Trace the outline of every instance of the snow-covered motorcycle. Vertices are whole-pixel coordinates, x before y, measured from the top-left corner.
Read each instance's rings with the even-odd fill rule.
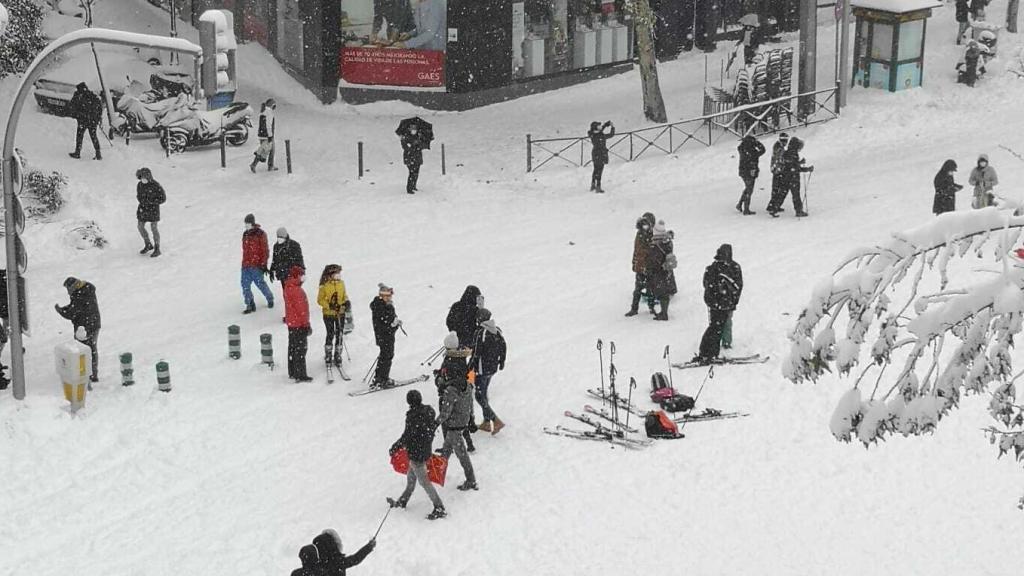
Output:
[[[180,153],[192,147],[209,145],[219,141],[223,134],[226,143],[232,146],[241,146],[248,140],[253,109],[246,102],[235,102],[224,108],[207,111],[199,111],[192,108],[187,109],[188,113],[175,118],[164,117],[164,128],[160,138],[161,146],[170,153]]]

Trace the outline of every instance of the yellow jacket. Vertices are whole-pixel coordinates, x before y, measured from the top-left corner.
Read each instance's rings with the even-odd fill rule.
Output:
[[[342,313],[345,303],[348,300],[344,282],[340,280],[330,280],[320,286],[318,291],[317,302],[323,311],[323,316],[328,317],[336,317]]]

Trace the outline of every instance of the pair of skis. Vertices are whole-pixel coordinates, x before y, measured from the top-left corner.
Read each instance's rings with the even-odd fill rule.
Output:
[[[698,368],[712,366],[735,364],[762,364],[768,361],[770,357],[757,354],[735,357],[721,357],[713,359],[710,361],[702,361],[700,362],[691,360],[687,362],[671,364],[673,368],[681,369]]]
[[[650,445],[652,441],[645,439],[635,439],[622,436],[618,436],[607,429],[599,430],[580,430],[569,428],[560,425],[553,428],[545,427],[543,430],[545,434],[567,437],[576,439],[606,442],[615,445],[631,449],[641,449]]]
[[[403,380],[396,380],[393,385],[384,387],[370,387],[363,389],[350,392],[347,394],[353,397],[366,395],[368,394],[390,390],[397,388],[411,385],[429,380],[430,376],[425,374],[416,377]]]

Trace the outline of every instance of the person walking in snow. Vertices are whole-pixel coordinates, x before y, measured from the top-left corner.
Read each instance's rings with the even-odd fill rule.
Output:
[[[158,226],[160,218],[160,205],[166,201],[165,191],[159,183],[155,181],[149,168],[144,167],[136,170],[137,183],[137,196],[138,206],[137,210],[138,230],[144,242],[144,247],[140,250],[140,254],[145,254],[152,251],[150,256],[154,258],[161,255],[160,246],[160,236]],[[146,229],[146,223],[149,223],[152,231],[152,244]]]
[[[257,131],[257,135],[259,139],[259,145],[257,149],[254,153],[254,158],[249,167],[252,172],[255,172],[257,165],[261,162],[266,161],[268,165],[268,171],[274,171],[278,169],[274,166],[274,140],[276,128],[275,109],[276,111],[276,101],[272,98],[268,98],[261,106],[261,111],[258,118]]]
[[[969,26],[969,0],[955,0],[955,19],[958,24],[958,31],[956,39],[956,45],[960,45]]]
[[[379,350],[374,378],[371,384],[371,388],[386,388],[394,385],[394,381],[390,377],[390,372],[394,355],[395,339],[395,333],[401,327],[402,322],[397,316],[392,302],[394,289],[380,282],[378,295],[370,304],[371,316],[376,344]]]
[[[291,238],[285,227],[279,227],[276,232],[276,242],[273,248],[270,270],[270,282],[276,280],[283,284],[290,274],[291,269],[297,265],[305,272],[305,267],[301,245]]]
[[[780,195],[779,202],[775,210],[768,210],[772,216],[776,217],[787,194],[791,195],[796,218],[809,216],[804,208],[803,199],[801,195],[801,174],[805,172],[813,172],[814,166],[806,166],[806,160],[800,156],[804,143],[800,138],[792,137],[782,157],[781,169],[782,173],[782,191]]]
[[[772,175],[772,188],[771,197],[767,209],[768,213],[784,211],[782,205],[785,195],[783,171],[782,170],[782,158],[789,141],[789,134],[782,132],[779,136],[778,140],[773,144],[770,168]]]
[[[96,289],[93,284],[73,277],[67,277],[63,284],[69,295],[70,303],[63,307],[55,303],[55,309],[59,315],[71,321],[73,326],[75,339],[89,347],[91,352],[92,370],[90,382],[98,382],[98,336],[101,326],[101,318],[96,295]]]
[[[755,214],[750,208],[750,203],[756,180],[759,174],[759,159],[765,152],[765,147],[753,135],[747,135],[741,141],[737,148],[739,155],[739,175],[744,183],[744,189],[736,206],[737,211],[745,215]]]
[[[998,183],[998,178],[995,170],[989,163],[989,159],[987,154],[980,154],[975,167],[971,172],[969,178],[969,184],[974,186],[973,208],[982,208],[994,205],[994,188]]]
[[[948,159],[944,163],[939,171],[934,178],[935,195],[933,205],[933,213],[937,215],[947,212],[955,211],[955,193],[961,190],[963,186],[954,182],[954,175],[957,170],[957,165],[954,160]]]
[[[406,475],[406,488],[398,499],[387,498],[388,504],[393,508],[406,508],[417,483],[424,489],[433,505],[433,511],[426,517],[431,520],[446,517],[446,511],[442,501],[429,480],[426,464],[433,451],[433,442],[437,427],[436,413],[432,407],[423,403],[419,390],[411,390],[405,395],[409,408],[406,414],[404,431],[401,436],[389,449],[392,456],[404,447],[407,451],[409,462],[409,468]]]
[[[324,576],[345,576],[347,569],[358,565],[375,549],[376,543],[375,538],[371,538],[367,543],[354,554],[350,555],[343,554],[343,544],[337,532],[332,529],[327,529],[312,540],[319,559],[319,569],[316,574]]]
[[[299,266],[293,266],[284,282],[285,321],[288,329],[288,376],[298,383],[312,381],[307,372],[306,361],[306,356],[308,348],[308,338],[312,333],[309,316],[309,307],[308,300],[302,285],[305,278],[305,270]]]
[[[418,190],[417,185],[420,168],[423,163],[423,150],[424,146],[417,124],[411,124],[407,132],[401,137],[401,145],[403,149],[403,161],[408,170],[407,189],[407,194],[413,194]]]
[[[446,326],[448,330],[457,333],[460,347],[471,347],[473,343],[473,337],[476,333],[478,309],[484,305],[484,298],[479,288],[474,285],[468,285],[459,301],[452,304],[446,319]]]
[[[480,309],[480,327],[477,332],[471,358],[469,364],[475,375],[475,397],[482,410],[484,420],[478,428],[495,435],[505,426],[504,422],[497,416],[490,404],[488,392],[491,379],[505,367],[507,348],[506,342],[490,313],[487,309]]]
[[[634,240],[634,248],[632,260],[632,269],[635,275],[635,280],[630,309],[624,316],[629,317],[637,315],[640,301],[644,294],[647,282],[646,265],[648,253],[651,247],[652,230],[656,223],[654,213],[646,212],[636,222],[636,232]],[[648,307],[651,313],[655,315],[654,299],[648,299]]]
[[[67,108],[68,115],[77,121],[75,151],[68,155],[73,158],[80,159],[84,133],[88,131],[95,153],[94,160],[101,160],[100,144],[97,135],[97,127],[102,119],[102,102],[96,94],[89,90],[85,82],[81,82],[76,86],[76,90],[71,98]]]
[[[592,162],[593,166],[592,181],[590,190],[599,193],[604,193],[601,181],[604,167],[609,161],[609,154],[607,144],[607,140],[615,135],[615,127],[611,121],[607,121],[602,124],[598,122],[592,122],[588,131],[587,137],[591,140],[592,146]],[[610,132],[605,132],[605,128],[610,128]]]
[[[673,295],[677,293],[677,287],[674,275],[674,269],[678,263],[673,252],[673,232],[666,230],[664,221],[659,221],[654,227],[652,234],[651,246],[647,256],[646,266],[647,278],[647,290],[660,304],[660,312],[654,315],[654,320],[667,321],[670,301]]]
[[[723,243],[717,250],[713,263],[706,268],[703,278],[704,301],[708,308],[709,324],[702,337],[698,355],[694,360],[702,364],[711,363],[719,356],[722,347],[731,348],[732,341],[731,320],[733,312],[738,305],[743,289],[742,271],[740,265],[733,260],[732,245]]]
[[[989,4],[989,0],[970,0],[970,12],[973,20],[985,20],[985,7]]]
[[[255,311],[255,302],[252,289],[254,283],[266,300],[268,309],[274,307],[274,297],[264,278],[268,271],[269,244],[266,234],[257,223],[253,214],[247,214],[244,219],[245,230],[242,236],[242,252],[241,281],[242,293],[245,306],[243,314],[249,314]]]
[[[347,295],[344,282],[341,278],[342,266],[335,264],[329,264],[324,269],[320,279],[317,303],[321,307],[326,331],[326,337],[324,350],[326,363],[340,368],[342,364],[343,329],[345,316],[351,305]]]
[[[473,406],[473,394],[472,387],[467,377],[468,373],[467,357],[471,351],[460,347],[458,335],[453,331],[444,338],[445,358],[439,371],[439,378],[442,390],[441,410],[436,422],[444,431],[444,442],[441,454],[447,459],[454,451],[466,476],[465,482],[457,487],[460,491],[478,490],[475,474],[463,436],[463,431],[467,429],[470,423]]]

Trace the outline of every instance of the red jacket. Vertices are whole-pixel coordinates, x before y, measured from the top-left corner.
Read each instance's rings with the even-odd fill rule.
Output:
[[[286,324],[289,329],[296,328],[310,328],[309,309],[308,300],[300,281],[303,271],[298,267],[293,267],[289,276],[284,282],[285,318]]]
[[[268,240],[265,233],[258,224],[254,224],[252,228],[243,232],[242,245],[242,267],[253,267],[262,269],[266,269],[269,253]]]

